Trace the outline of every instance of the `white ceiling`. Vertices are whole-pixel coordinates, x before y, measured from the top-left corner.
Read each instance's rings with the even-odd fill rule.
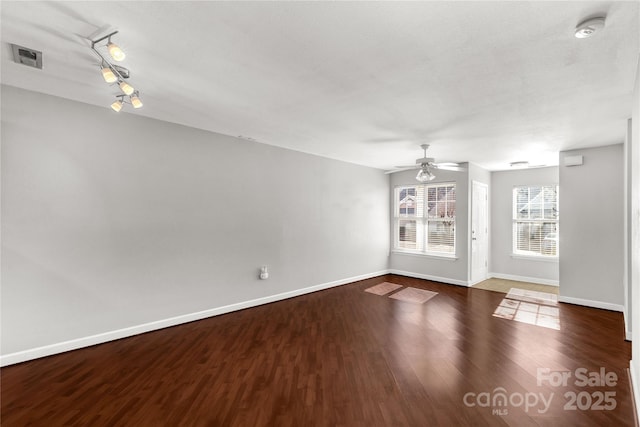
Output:
[[[178,1],[76,2],[2,2],[2,83],[105,107],[105,114],[115,114],[108,107],[120,90],[103,82],[96,55],[89,49],[90,42],[113,30],[121,31],[112,39],[128,53],[123,65],[131,70],[130,83],[139,90],[145,107],[120,113],[140,115],[378,168],[409,164],[422,155],[419,143],[431,143],[429,154],[439,161],[470,161],[491,170],[507,169],[509,162],[527,160],[533,164],[557,164],[557,151],[622,142],[629,115],[640,39],[638,2],[502,2],[182,2]],[[36,70],[12,62],[9,42],[43,51],[44,70]],[[582,19],[606,14],[606,29],[589,39],[576,39],[572,32]]]

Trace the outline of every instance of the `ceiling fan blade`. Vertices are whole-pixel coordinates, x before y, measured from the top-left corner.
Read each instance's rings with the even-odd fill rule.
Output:
[[[394,173],[399,172],[416,169],[419,166],[405,166],[403,167],[397,167],[397,169],[390,170],[383,172],[386,174],[390,174]]]
[[[467,169],[456,164],[451,165],[449,164],[432,164],[433,167],[437,169],[443,170],[454,171],[463,172],[467,170]]]
[[[437,162],[439,163],[434,163],[434,165],[441,166],[446,166],[459,167],[459,164],[454,162]]]

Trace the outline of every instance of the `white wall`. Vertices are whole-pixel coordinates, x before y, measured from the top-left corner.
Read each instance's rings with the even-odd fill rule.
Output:
[[[560,300],[567,302],[583,303],[590,305],[589,301],[598,302],[601,307],[622,310],[624,302],[623,270],[624,229],[623,144],[609,146],[560,152],[560,239],[559,243],[560,257]],[[563,166],[564,157],[582,155],[585,163],[580,166]]]
[[[559,274],[558,260],[534,259],[513,256],[513,244],[512,240],[513,226],[513,186],[530,185],[555,185],[559,184],[558,167],[546,167],[494,172],[491,175],[491,246],[490,271],[492,276],[549,284],[558,284]],[[565,189],[560,187],[560,217],[564,216],[563,205]],[[563,238],[564,230],[560,227],[560,239]],[[562,251],[559,258],[563,258]]]
[[[632,328],[632,352],[631,371],[636,403],[636,410],[640,411],[640,326],[640,279],[640,55],[639,57],[634,90],[632,113],[632,132],[630,153],[631,157],[629,177],[632,197],[629,205],[631,220],[631,252],[629,256],[631,264],[629,283],[631,288],[632,323],[637,326]]]
[[[447,283],[467,286],[468,276],[468,267],[469,201],[469,171],[461,172],[439,170],[435,173],[436,178],[429,183],[455,182],[456,186],[456,259],[399,253],[391,253],[389,259],[389,267],[392,272],[441,281]],[[415,185],[417,181],[415,180],[416,170],[395,173],[390,175],[391,189],[403,185]],[[389,213],[393,216],[393,193],[389,197],[390,203]],[[387,237],[393,242],[393,223]]]
[[[631,202],[633,198],[631,181],[632,161],[632,120],[628,118],[627,125],[627,132],[624,145],[624,210],[623,214],[624,222],[624,256],[623,261],[624,265],[623,272],[624,298],[624,315],[626,334],[627,340],[631,339],[633,309],[631,305],[632,297],[631,277],[633,276],[632,265],[630,256],[633,252],[631,233],[633,228],[631,212]]]
[[[389,180],[381,171],[167,123],[14,88],[2,86],[2,355],[8,354],[209,309],[280,294],[335,281],[383,272],[388,268]],[[260,265],[269,265],[271,277],[267,282],[256,279]]]
[[[469,182],[476,181],[485,184],[490,187],[491,181],[491,172],[475,164],[469,163],[468,168]],[[470,190],[469,195],[471,201],[472,194]]]

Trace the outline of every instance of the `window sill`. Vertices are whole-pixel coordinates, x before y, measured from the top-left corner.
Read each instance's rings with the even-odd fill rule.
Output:
[[[424,258],[441,259],[439,260],[455,261],[459,258],[453,254],[449,255],[450,254],[442,254],[430,253],[416,252],[406,251],[394,249],[390,252],[393,254],[405,255]]]
[[[559,257],[557,256],[541,256],[529,255],[517,254],[511,253],[511,257],[515,259],[519,259],[531,261],[545,262],[558,263],[559,261]]]

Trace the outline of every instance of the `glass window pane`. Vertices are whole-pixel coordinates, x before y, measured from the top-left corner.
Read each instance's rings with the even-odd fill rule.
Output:
[[[542,228],[542,236],[541,251],[542,255],[555,256],[558,254],[558,242],[557,223],[543,223]]]
[[[438,186],[428,188],[427,214],[429,218],[455,218],[455,186]]]
[[[531,223],[516,223],[516,251],[523,254],[556,256],[558,243],[557,223],[539,222]]]
[[[545,186],[544,189],[544,197],[546,201],[553,202],[555,203],[557,199],[557,187],[555,186]]]
[[[453,201],[449,201],[447,204],[446,214],[446,218],[455,218],[456,210],[456,202],[454,199]]]
[[[557,187],[553,186],[544,187],[544,218],[552,219],[556,219],[558,216],[558,206]]]
[[[417,208],[416,191],[416,187],[404,187],[398,189],[397,194],[397,204],[398,210],[397,214],[400,216],[415,216]]]
[[[532,255],[536,255],[540,253],[540,240],[537,229],[538,229],[537,224],[533,223],[517,223],[517,242],[516,249],[522,253],[528,253]]]
[[[427,210],[428,208],[427,214],[429,218],[436,218],[437,216],[437,205],[435,201],[428,201],[427,204]]]
[[[531,186],[530,188],[529,186],[529,201],[533,200],[541,196],[542,191],[542,187],[535,186]]]
[[[444,208],[443,203],[439,202],[435,201],[437,202],[429,202],[430,204],[430,208],[428,213],[428,217],[431,218],[441,218],[442,216],[443,210]]]
[[[437,200],[437,187],[429,187],[427,191],[428,195],[428,199],[426,199],[430,202],[433,202]]]
[[[540,200],[534,200],[530,202],[529,212],[530,216],[530,219],[542,219],[543,217],[543,211],[542,206],[543,206],[540,202]]]
[[[428,226],[427,246],[427,250],[431,252],[454,253],[455,247],[455,223],[452,221],[429,221]]]
[[[399,219],[398,242],[398,248],[403,249],[409,249],[414,250],[418,248],[417,241],[417,225],[415,220],[409,220]]]
[[[522,203],[518,203],[516,207],[516,218],[519,219],[529,219],[529,205],[525,203],[521,204]]]
[[[516,190],[516,199],[518,204],[525,204],[528,202],[529,198],[529,188],[527,187],[517,187]]]
[[[545,219],[553,219],[557,218],[557,212],[554,205],[549,205],[545,204],[542,218]]]

